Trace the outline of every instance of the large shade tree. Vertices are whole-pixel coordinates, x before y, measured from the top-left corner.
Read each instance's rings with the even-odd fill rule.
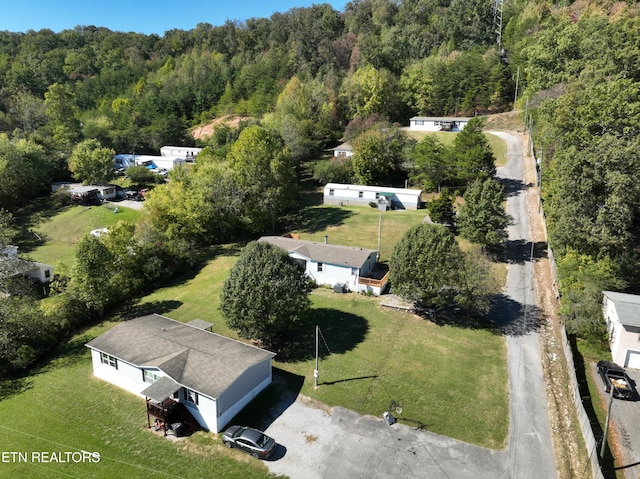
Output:
[[[103,148],[97,140],[91,139],[79,143],[74,149],[69,159],[69,168],[75,178],[81,181],[85,184],[103,184],[114,178],[113,159],[115,152],[109,148]]]
[[[247,229],[254,232],[273,231],[279,216],[294,204],[294,200],[297,196],[297,181],[295,167],[289,149],[285,147],[283,140],[278,134],[258,126],[252,126],[243,130],[238,139],[233,145],[228,156],[229,163],[233,172],[233,179],[240,192],[244,209],[243,220]]]
[[[460,248],[455,237],[447,227],[433,224],[421,223],[410,228],[396,245],[390,261],[390,278],[394,292],[400,296],[413,301],[421,307],[444,310],[454,305],[462,306],[471,312],[486,312],[488,308],[488,296],[492,290],[489,273],[486,264],[465,255]]]
[[[471,184],[464,195],[465,202],[460,208],[458,219],[458,227],[461,236],[473,242],[489,247],[495,247],[501,244],[507,237],[506,228],[512,220],[505,210],[504,205],[506,198],[503,185],[490,177],[483,181],[478,180]]]
[[[233,267],[223,286],[220,308],[226,319],[228,326],[237,331],[241,338],[259,340],[269,347],[277,349],[283,346],[286,339],[286,333],[293,330],[301,317],[310,306],[308,282],[303,269],[283,250],[264,242],[251,242],[243,250],[237,262]]]

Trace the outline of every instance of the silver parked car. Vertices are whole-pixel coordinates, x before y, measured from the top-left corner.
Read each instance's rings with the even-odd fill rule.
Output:
[[[272,454],[276,447],[276,443],[274,439],[255,429],[247,427],[235,425],[227,429],[223,434],[222,439],[225,445],[230,448],[236,447],[248,453],[257,458],[266,459]]]

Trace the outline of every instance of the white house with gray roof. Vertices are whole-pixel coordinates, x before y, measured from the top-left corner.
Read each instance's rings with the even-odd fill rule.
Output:
[[[608,291],[603,291],[603,315],[606,321],[613,361],[624,367],[640,369],[640,296],[631,294]]]
[[[327,242],[317,242],[288,237],[276,236],[266,236],[259,239],[285,250],[289,255],[300,263],[304,268],[306,275],[318,285],[328,285],[333,287],[339,284],[345,284],[349,291],[366,292],[377,295],[381,294],[387,283],[389,273],[385,270],[381,270],[377,262],[378,250],[333,244]]]
[[[207,331],[213,325],[199,320],[192,324],[179,322],[157,314],[153,314],[122,322],[86,344],[91,351],[94,375],[139,396],[147,399],[147,412],[160,419],[178,403],[185,407],[202,428],[217,433],[222,430],[235,415],[272,382],[272,361],[274,353]]]

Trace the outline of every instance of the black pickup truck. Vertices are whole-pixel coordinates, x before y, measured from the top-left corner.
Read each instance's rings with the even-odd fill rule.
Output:
[[[613,384],[614,389],[613,394],[614,398],[627,399],[632,399],[635,392],[634,383],[628,376],[623,368],[616,364],[608,361],[601,360],[597,364],[597,370],[603,381],[605,386],[605,391],[609,393]]]

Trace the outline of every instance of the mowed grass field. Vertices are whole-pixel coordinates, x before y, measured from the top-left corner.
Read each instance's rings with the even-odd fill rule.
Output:
[[[59,209],[51,216],[52,203],[48,201],[40,201],[33,205],[28,221],[30,233],[22,233],[29,235],[29,241],[32,246],[27,252],[21,247],[21,252],[26,252],[33,260],[52,265],[60,263],[70,266],[74,260],[75,246],[82,236],[89,233],[94,229],[107,228],[120,221],[135,223],[141,215],[139,211],[109,203],[101,206],[69,206]],[[24,223],[27,219],[18,216],[18,224]]]
[[[505,445],[508,431],[508,380],[504,338],[489,329],[475,329],[437,325],[411,314],[381,306],[384,299],[356,294],[339,295],[326,288],[317,288],[311,295],[312,309],[304,321],[303,338],[295,338],[296,343],[303,348],[297,361],[276,361],[273,365],[300,380],[302,393],[330,406],[340,405],[364,414],[380,416],[392,400],[403,404],[401,422],[486,447],[500,449]],[[237,257],[239,246],[230,245],[219,249],[196,276],[180,279],[175,284],[158,290],[141,300],[126,317],[155,312],[185,322],[198,318],[213,322],[215,332],[238,339],[236,333],[228,328],[219,309],[222,284]],[[296,229],[303,239],[322,241],[326,234],[332,243],[376,248],[380,212],[366,207],[339,208],[322,206],[311,208],[310,217],[321,218],[322,227],[306,225],[308,229]],[[382,212],[381,260],[388,259],[395,244],[408,228],[423,219],[425,211]],[[313,371],[315,367],[314,350],[315,325],[319,326],[322,333],[319,388],[314,388]],[[272,399],[265,394],[265,410]],[[496,265],[496,271],[504,271],[504,265]]]
[[[295,339],[300,348],[297,360],[275,361],[276,373],[302,393],[329,406],[343,406],[378,418],[393,400],[402,404],[399,422],[496,450],[505,447],[510,423],[505,339],[491,330],[438,325],[408,313],[381,306],[382,298],[353,294],[336,295],[330,289],[318,288],[311,295],[312,309],[303,320],[302,336]],[[75,337],[30,377],[0,383],[0,451],[31,452],[99,452],[100,462],[69,463],[0,461],[0,477],[105,477],[214,477],[218,478],[267,477],[265,465],[241,453],[223,448],[219,436],[202,432],[175,443],[149,432],[143,400],[93,377],[89,352],[84,344],[121,320],[155,312],[183,322],[198,318],[213,322],[215,333],[238,338],[226,325],[219,310],[221,286],[236,260],[242,245],[231,244],[211,249],[209,259],[198,269],[115,313],[111,318]],[[424,219],[425,210],[380,212],[369,207],[340,208],[313,205],[291,220],[290,230],[301,234],[303,239],[353,245],[376,250],[380,233],[381,261],[388,261],[394,246],[408,228]],[[32,223],[31,227],[43,240],[28,252],[35,260],[55,264],[59,261],[71,264],[75,242],[85,233],[121,220],[136,221],[139,212],[123,209],[117,213],[102,207],[71,207]],[[261,413],[279,397],[279,385],[270,386],[242,413],[247,422],[261,420]],[[313,386],[315,325],[321,329],[319,388]],[[496,265],[496,271],[504,271],[504,265]]]

